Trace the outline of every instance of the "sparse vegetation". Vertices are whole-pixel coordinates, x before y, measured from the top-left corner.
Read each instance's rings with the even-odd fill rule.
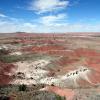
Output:
[[[10,100],[10,97],[6,96],[2,96],[1,95],[0,100]]]
[[[7,86],[5,86],[1,87],[0,91],[0,95],[3,97],[10,97],[14,96],[15,99],[13,100],[66,100],[65,97],[61,97],[61,96],[55,94],[55,93],[44,91],[39,91],[39,89],[35,90],[37,89],[34,90],[30,89],[34,87],[27,87],[27,92],[26,90],[26,86],[24,85],[10,85],[12,86],[9,85]],[[20,88],[20,92],[19,89],[18,88]]]
[[[26,91],[27,87],[26,85],[22,84],[23,85],[19,85],[19,91]]]
[[[23,57],[14,55],[4,55],[0,57],[0,61],[7,63],[10,63],[20,61],[24,58]]]
[[[0,49],[0,56],[9,54],[9,51],[4,49]]]
[[[33,54],[35,53],[31,54],[27,54],[19,55],[1,55],[0,57],[0,61],[7,63],[11,63],[21,61],[33,60],[33,61],[37,59],[40,59],[45,58],[49,59],[51,58],[46,55]],[[53,56],[52,58],[54,58]]]
[[[64,97],[62,97],[58,95],[56,95],[56,100],[66,100],[66,98]]]
[[[83,37],[79,37],[75,36],[75,37],[64,35],[51,35],[49,36],[45,34],[46,35],[32,36],[27,36],[30,34],[20,36],[20,34],[14,38],[8,38],[0,40],[0,46],[1,44],[0,53],[0,96],[5,98],[11,96],[15,95],[16,100],[66,100],[67,96],[73,98],[73,94],[74,95],[74,99],[72,100],[80,100],[80,97],[82,97],[82,100],[100,100],[100,94],[96,92],[99,91],[100,88],[98,84],[98,90],[96,86],[94,87],[90,86],[91,82],[88,87],[84,85],[88,85],[85,79],[85,77],[83,71],[88,71],[85,69],[86,70],[79,69],[80,71],[75,70],[83,66],[84,67],[90,67],[89,73],[92,68],[94,74],[93,76],[89,74],[90,75],[88,78],[92,77],[90,81],[92,82],[92,78],[96,77],[95,80],[100,82],[100,77],[99,79],[100,74],[96,73],[95,77],[95,72],[97,69],[99,73],[100,59],[100,38],[98,37],[93,38]],[[75,87],[74,80],[73,82],[74,77],[79,77],[76,82],[79,86],[80,87]],[[45,91],[40,91],[40,89],[43,90],[47,90]],[[62,95],[66,95],[63,98]],[[81,76],[81,71],[82,73],[82,79]],[[8,85],[6,86],[1,86],[3,85]],[[46,92],[48,91],[53,91],[51,92]],[[13,69],[14,67],[14,71],[13,73]],[[65,76],[63,77],[60,76]],[[32,85],[29,84],[34,84]],[[99,98],[97,99],[94,98]]]

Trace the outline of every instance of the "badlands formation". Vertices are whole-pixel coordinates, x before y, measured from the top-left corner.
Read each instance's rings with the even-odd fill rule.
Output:
[[[57,34],[42,34],[44,35],[38,34],[31,34],[21,33],[19,34],[14,34],[14,36],[8,38],[6,37],[0,37],[0,83],[1,81],[0,86],[6,85],[10,88],[4,89],[3,87],[3,91],[8,90],[11,92],[6,92],[12,94],[13,92],[17,95],[21,95],[14,92],[18,91],[14,88],[16,87],[23,84],[29,87],[35,91],[48,91],[57,94],[66,98],[66,100],[100,100],[100,36],[88,35],[87,36],[83,35],[82,36],[79,34],[74,36],[71,34],[61,34],[63,35]],[[13,89],[9,87],[14,85]]]

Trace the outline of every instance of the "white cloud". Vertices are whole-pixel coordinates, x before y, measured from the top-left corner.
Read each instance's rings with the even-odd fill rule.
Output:
[[[100,24],[87,24],[87,22],[85,23],[80,22],[78,23],[73,23],[71,24],[67,22],[68,18],[68,17],[66,13],[60,13],[56,15],[52,14],[50,14],[50,11],[55,11],[69,6],[69,1],[67,0],[33,0],[33,2],[31,2],[31,10],[35,10],[39,13],[42,13],[49,12],[49,14],[44,15],[41,17],[37,19],[33,19],[36,21],[34,22],[28,22],[24,21],[24,18],[23,20],[15,18],[10,18],[10,17],[5,15],[1,13],[0,14],[0,32],[4,32],[2,33],[9,32],[15,32],[19,31],[30,32],[48,32],[46,33],[51,32],[62,32],[60,33],[67,32],[96,32],[96,31],[100,32]]]
[[[18,21],[14,21],[8,20],[10,21],[6,20],[5,21],[3,20],[4,21],[0,20],[0,33],[8,33],[12,32],[10,33],[19,31],[24,32],[34,32],[35,29],[36,31],[36,25],[34,25],[31,23],[23,22],[19,21],[18,23]]]
[[[67,15],[63,13],[63,14],[54,15],[44,16],[39,19],[40,22],[44,25],[45,25],[49,26],[60,22],[61,21],[62,21],[67,18]]]
[[[39,13],[43,13],[53,11],[59,10],[68,6],[69,5],[69,1],[67,0],[62,1],[58,0],[33,0],[33,2],[31,2],[29,9],[34,10],[35,10]]]
[[[32,32],[36,31],[37,27],[37,25],[33,25],[35,24],[25,22],[26,23],[23,23],[21,27],[21,25],[17,25],[19,26],[19,32],[21,30],[23,32]]]
[[[0,12],[0,17],[4,17],[2,18],[6,17],[7,17],[7,16],[1,13]]]
[[[27,32],[35,32],[39,33],[37,32],[43,33],[41,32],[47,33],[52,32],[56,32],[60,33],[61,31],[61,33],[66,32],[100,32],[100,26],[99,22],[98,24],[90,24],[84,23],[84,24],[80,22],[81,23],[74,23],[72,24],[68,23],[62,22],[62,19],[65,19],[63,18],[67,16],[64,14],[60,14],[56,15],[46,16],[40,18],[39,21],[40,23],[41,21],[40,25],[37,21],[37,23],[31,22],[26,22],[22,20],[14,18],[9,18],[8,16],[6,21],[6,18],[2,20],[1,18],[0,21],[0,33],[16,32],[19,31],[24,32],[22,31]],[[61,20],[61,22],[57,22],[59,21]]]
[[[67,23],[64,23],[60,24],[56,24],[50,27],[52,33],[53,32],[59,32],[57,33],[62,32],[60,33],[67,32],[100,32],[100,24],[89,24],[77,23],[71,24]]]

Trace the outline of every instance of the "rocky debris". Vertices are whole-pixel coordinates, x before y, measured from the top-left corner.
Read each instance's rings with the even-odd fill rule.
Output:
[[[13,80],[12,84],[23,84],[21,83],[26,84],[37,84],[35,83],[39,82],[40,79],[46,77],[48,73],[48,71],[43,69],[45,68],[44,67],[50,63],[48,60],[39,60],[37,61],[33,61],[35,62],[29,61],[30,62],[26,61],[22,62],[18,62],[14,65],[18,67],[15,71],[16,72],[14,72],[16,77],[14,81]]]
[[[6,45],[2,45],[1,47],[0,45],[0,50],[3,49],[8,50],[8,47]]]
[[[45,67],[50,63],[50,61],[41,59],[42,60],[38,60],[33,62],[32,61],[28,62],[26,61],[22,62],[18,62],[14,65],[18,66],[17,70],[15,70],[16,79],[11,83],[14,84],[36,84],[38,83],[43,84],[52,85],[52,84],[56,86],[62,87],[65,88],[63,87],[71,88],[82,87],[86,87],[95,85],[97,85],[93,83],[91,79],[93,73],[93,69],[90,68],[85,66],[86,65],[82,66],[78,66],[77,69],[75,69],[66,73],[65,74],[52,76],[52,77],[47,74],[50,74],[49,70],[46,69],[45,71]],[[58,71],[59,72],[60,72],[59,68]]]
[[[79,68],[79,69],[71,71],[64,75],[60,75],[57,77],[58,76],[54,77],[50,77],[44,78],[40,80],[40,83],[51,85],[54,84],[55,86],[59,86],[64,88],[65,87],[71,87],[75,88],[76,87],[80,87],[81,85],[79,82],[79,81],[84,80],[88,82],[89,84],[88,85],[92,84],[91,85],[93,84],[89,78],[90,73],[91,75],[91,70],[86,67],[82,66],[80,67]]]
[[[16,74],[16,78],[19,79],[25,79],[25,74],[21,72],[19,72]]]
[[[13,52],[11,53],[9,54],[11,55],[22,55],[22,52]]]

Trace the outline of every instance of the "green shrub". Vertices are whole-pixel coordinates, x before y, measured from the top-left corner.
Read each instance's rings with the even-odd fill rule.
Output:
[[[20,85],[19,87],[19,91],[26,91],[27,88],[26,85],[22,84],[24,85]]]
[[[66,100],[66,98],[58,95],[56,95],[56,100]]]
[[[5,55],[9,54],[9,51],[4,49],[0,49],[0,57],[1,55]]]
[[[4,55],[0,57],[0,61],[7,63],[10,63],[20,61],[22,58],[20,56],[10,55]]]

